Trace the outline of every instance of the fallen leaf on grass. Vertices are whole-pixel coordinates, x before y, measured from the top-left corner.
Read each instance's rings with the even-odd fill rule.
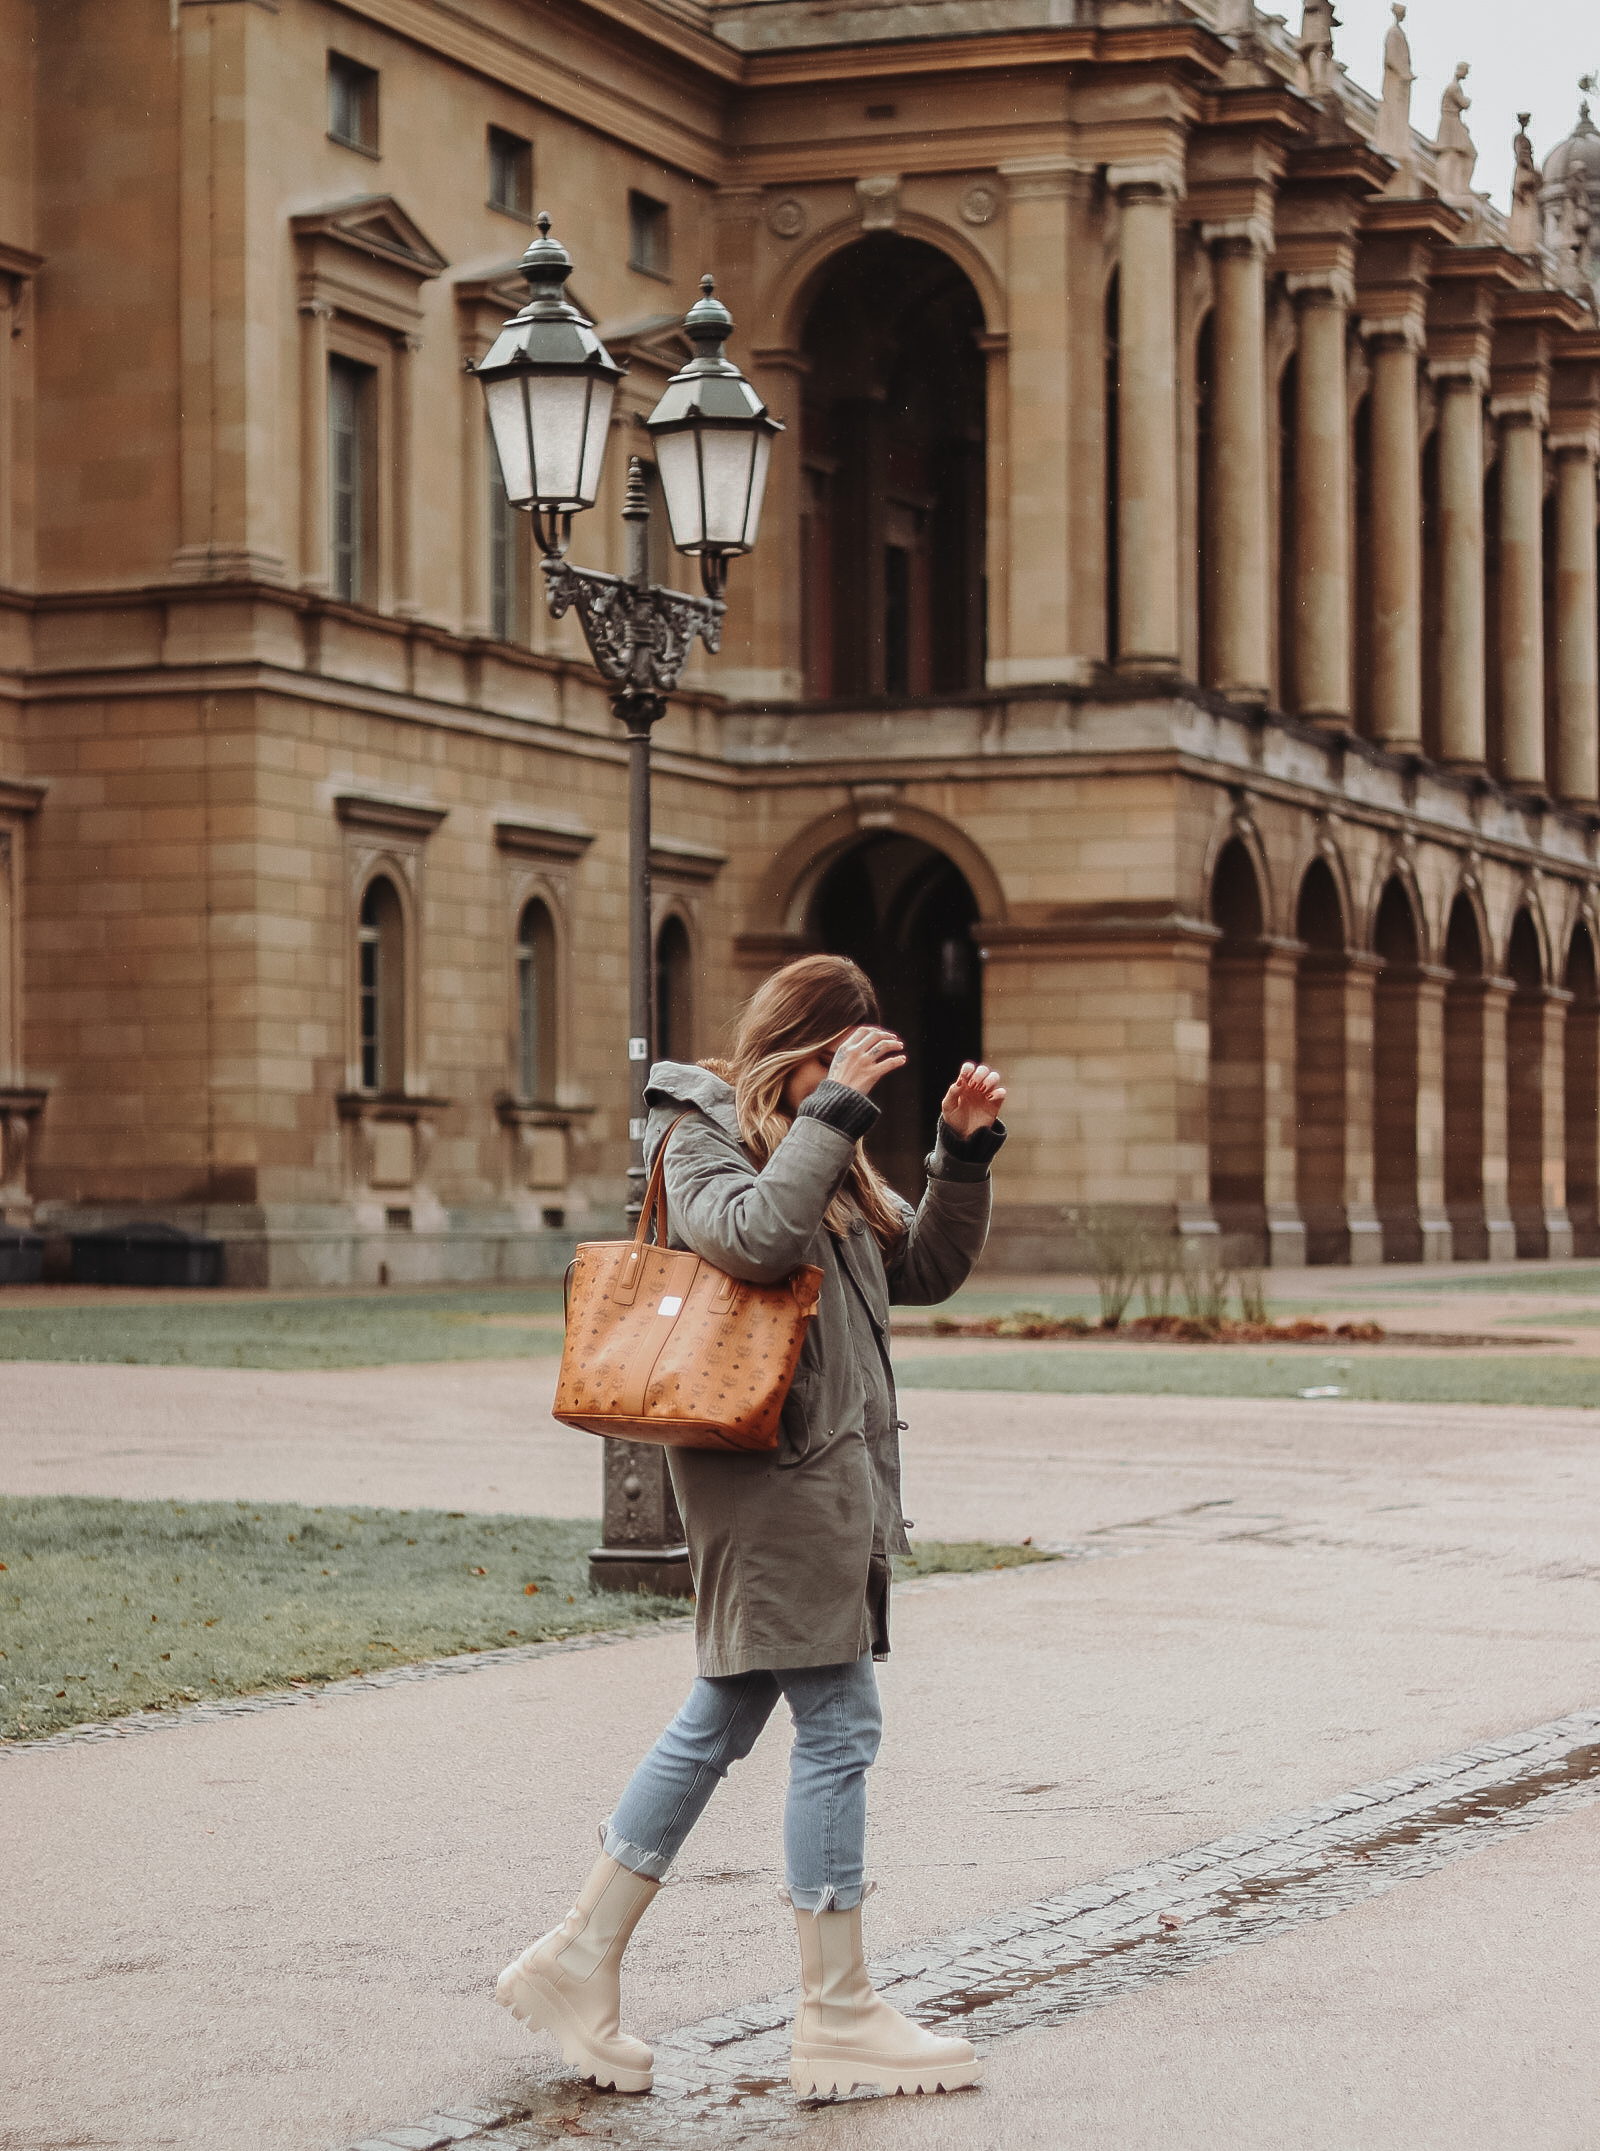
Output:
[[[524,1595],[537,1595],[539,1591],[539,1586],[535,1583],[531,1582],[525,1586]]]

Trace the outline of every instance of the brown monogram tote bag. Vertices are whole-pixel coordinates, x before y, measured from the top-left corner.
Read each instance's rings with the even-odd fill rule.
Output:
[[[772,1451],[778,1444],[780,1415],[821,1290],[823,1271],[804,1264],[779,1286],[763,1287],[737,1281],[694,1254],[668,1248],[664,1164],[675,1121],[656,1159],[633,1240],[581,1244],[569,1272],[565,1338],[553,1416],[564,1424],[635,1442],[736,1451]],[[645,1238],[653,1214],[655,1245]]]

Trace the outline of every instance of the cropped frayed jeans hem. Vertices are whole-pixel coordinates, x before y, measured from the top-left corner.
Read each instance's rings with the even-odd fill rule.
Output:
[[[636,1770],[602,1833],[605,1854],[649,1879],[662,1880],[731,1764],[748,1756],[781,1696],[789,1703],[795,1731],[784,1822],[786,1894],[798,1910],[853,1910],[868,1892],[863,1876],[867,1773],[878,1752],[883,1724],[871,1654],[852,1664],[771,1670],[696,1680],[688,1699]]]

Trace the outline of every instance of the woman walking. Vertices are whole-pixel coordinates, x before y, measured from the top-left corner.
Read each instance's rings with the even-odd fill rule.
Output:
[[[804,2096],[869,2085],[896,2092],[944,2090],[976,2081],[980,2067],[968,2041],[930,2036],[878,1998],[867,1979],[861,1934],[867,1772],[878,1752],[882,1723],[873,1661],[888,1656],[891,1557],[906,1552],[895,1400],[888,1345],[889,1304],[941,1302],[962,1285],[987,1238],[990,1160],[1005,1138],[997,1117],[1006,1094],[993,1070],[967,1063],[944,1097],[923,1203],[915,1213],[879,1178],[861,1144],[879,1115],[869,1093],[906,1060],[900,1041],[881,1027],[872,985],[851,961],[815,955],[786,966],[761,986],[744,1014],[730,1064],[658,1064],[650,1070],[647,1163],[674,1129],[664,1168],[671,1242],[747,1283],[778,1284],[803,1263],[823,1270],[823,1289],[783,1411],[777,1452],[668,1451],[696,1589],[697,1678],[686,1702],[638,1767],[603,1831],[603,1850],[566,1919],[501,1973],[496,1997],[522,2021],[556,2033],[565,2058],[600,2087],[642,2093],[653,2083],[650,2048],[620,2031],[619,1966],[628,1940],[720,1779],[751,1750],[781,1696],[793,1715],[794,1739],[784,1825],[786,1892],[798,1924],[802,1998],[794,2033],[791,2084]]]

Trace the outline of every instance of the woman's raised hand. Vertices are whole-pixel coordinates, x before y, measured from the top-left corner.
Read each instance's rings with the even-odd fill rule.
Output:
[[[942,1101],[941,1116],[947,1126],[957,1135],[964,1137],[992,1124],[998,1117],[1007,1094],[998,1073],[985,1064],[965,1063]]]
[[[865,1095],[885,1076],[904,1066],[906,1057],[902,1041],[892,1032],[877,1027],[863,1026],[848,1034],[836,1050],[828,1071],[831,1079]]]

